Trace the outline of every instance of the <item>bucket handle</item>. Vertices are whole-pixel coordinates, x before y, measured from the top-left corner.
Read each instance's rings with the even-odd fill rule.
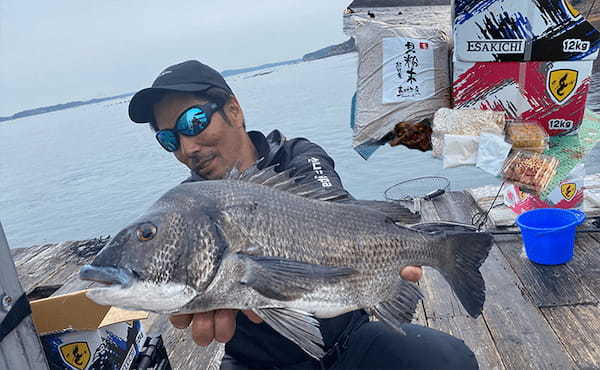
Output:
[[[586,220],[586,214],[582,211],[575,209],[571,209],[570,212],[577,217],[577,219],[574,223],[575,226],[579,226],[580,225]]]
[[[538,236],[542,235],[541,236],[549,234],[569,228],[575,226],[575,227],[580,225],[585,221],[587,217],[585,213],[579,210],[575,209],[570,209],[566,211],[568,211],[574,215],[577,219],[573,222],[572,223],[553,230],[538,232],[535,234]]]

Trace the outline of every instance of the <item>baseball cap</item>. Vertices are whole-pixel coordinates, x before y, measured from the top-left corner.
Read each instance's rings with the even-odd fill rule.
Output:
[[[220,88],[233,95],[232,91],[220,73],[212,68],[196,60],[191,60],[170,66],[163,70],[154,81],[151,87],[138,91],[132,98],[129,104],[129,116],[131,120],[137,123],[145,123],[150,122],[153,118],[153,105],[160,100],[164,93],[176,91],[183,92],[200,92],[208,89],[214,87]]]

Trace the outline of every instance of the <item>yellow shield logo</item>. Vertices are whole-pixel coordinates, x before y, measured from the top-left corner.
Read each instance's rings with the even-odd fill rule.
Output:
[[[575,183],[566,183],[561,185],[561,193],[562,195],[565,200],[569,201],[574,198],[575,194],[576,196],[577,187]]]
[[[567,0],[563,0],[566,10],[570,13],[573,18],[576,18],[580,16],[582,14],[575,8],[574,8],[572,4]]]
[[[89,346],[86,342],[72,342],[74,343],[65,344],[59,347],[60,352],[64,361],[73,367],[77,369],[81,370],[85,369],[89,362],[91,357]]]
[[[563,104],[572,94],[574,92],[577,85],[579,71],[567,69],[552,70],[548,75],[548,85],[547,87],[550,95],[556,103]]]

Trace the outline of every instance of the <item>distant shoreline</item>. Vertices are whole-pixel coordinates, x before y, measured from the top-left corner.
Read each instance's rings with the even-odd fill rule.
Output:
[[[354,40],[352,38],[342,43],[333,45],[305,54],[302,58],[292,59],[284,61],[237,69],[228,69],[220,72],[224,77],[276,67],[284,65],[288,65],[315,60],[348,53],[355,51]],[[90,104],[132,96],[135,92],[130,92],[122,94],[106,97],[97,98],[81,101],[81,100],[29,109],[18,112],[10,116],[0,116],[0,122],[11,121],[16,119],[68,109]]]
[[[105,101],[128,97],[133,95],[135,92],[130,92],[122,94],[107,97],[95,98],[82,101],[74,101],[24,110],[9,116],[0,117],[0,122],[10,121],[16,119],[58,111],[78,107],[84,105],[93,104]],[[302,59],[293,59],[280,62],[269,63],[251,67],[225,70],[221,72],[224,77],[226,77],[248,72],[285,65],[294,64],[302,62]]]

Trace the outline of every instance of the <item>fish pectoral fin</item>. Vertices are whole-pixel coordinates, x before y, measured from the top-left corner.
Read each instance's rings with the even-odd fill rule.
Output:
[[[354,275],[358,271],[347,267],[333,267],[307,263],[274,257],[264,257],[254,256],[238,253],[239,257],[245,262],[245,272],[240,282],[251,287],[264,296],[275,300],[286,301],[297,299],[305,293],[314,290],[318,283],[327,284],[334,284],[345,278]]]
[[[391,300],[383,301],[372,307],[372,311],[378,319],[390,326],[401,333],[405,331],[400,327],[404,324],[411,322],[418,303],[423,297],[418,287],[413,283],[403,280],[399,280],[393,288],[393,298]]]
[[[261,309],[254,309],[253,311],[276,331],[297,345],[308,354],[316,359],[318,359],[324,356],[324,343],[317,319],[310,314],[303,311],[287,308],[265,308]]]

